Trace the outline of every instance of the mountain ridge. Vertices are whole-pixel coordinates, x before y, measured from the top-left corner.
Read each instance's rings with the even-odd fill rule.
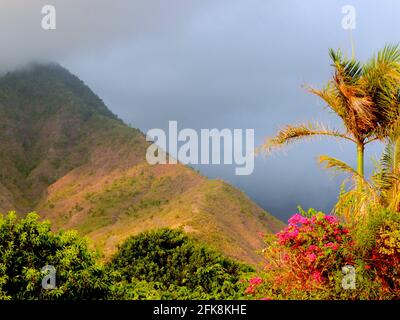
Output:
[[[101,99],[81,80],[59,65],[55,64],[35,64],[28,68],[8,73],[0,78],[0,211],[16,210],[21,213],[36,211],[43,217],[51,221],[55,229],[75,229],[90,238],[94,246],[103,252],[106,257],[113,253],[117,245],[127,237],[145,230],[162,227],[182,228],[204,242],[234,258],[254,264],[261,260],[255,251],[263,247],[259,232],[276,232],[283,226],[281,222],[256,205],[242,192],[220,180],[211,180],[200,175],[194,170],[181,164],[149,165],[145,159],[145,151],[148,145],[144,135],[138,129],[130,128],[107,108]]]

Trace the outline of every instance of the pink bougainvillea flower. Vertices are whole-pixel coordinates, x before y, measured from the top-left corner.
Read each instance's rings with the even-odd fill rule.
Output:
[[[311,253],[307,255],[307,258],[309,262],[313,262],[315,261],[317,257],[314,253]]]
[[[335,235],[335,238],[337,241],[341,241],[343,239],[341,237],[337,235],[336,237]]]
[[[268,297],[264,297],[264,298],[259,299],[261,300],[272,300],[272,298]]]
[[[289,224],[289,225],[306,224],[310,221],[305,217],[298,213],[297,213],[294,215],[288,220]]]
[[[316,271],[312,273],[312,276],[315,281],[319,283],[321,283],[323,280],[321,273],[318,271]]]
[[[288,226],[277,234],[277,241],[271,248],[271,256],[266,255],[266,258],[275,259],[279,261],[279,273],[283,268],[284,272],[281,276],[275,276],[273,280],[274,284],[279,287],[284,283],[288,282],[288,288],[311,288],[317,285],[322,285],[334,273],[341,268],[342,265],[351,264],[352,256],[346,249],[352,246],[351,238],[347,231],[336,216],[319,213],[308,218],[298,213],[290,217]],[[247,291],[260,298],[262,296],[263,287],[256,287],[261,280],[254,278],[250,282]],[[268,270],[274,270],[278,267],[271,263]],[[298,275],[294,281],[292,274]]]
[[[337,223],[338,221],[338,219],[334,216],[330,215],[326,215],[324,216],[325,220],[326,220],[331,224]]]
[[[286,244],[288,241],[296,239],[299,233],[299,229],[298,228],[293,226],[289,226],[282,231],[278,233],[277,234],[278,239],[280,244]]]
[[[310,245],[308,248],[308,251],[320,251],[320,248],[318,246],[314,245]]]
[[[339,245],[338,243],[328,242],[330,243],[325,244],[324,247],[330,248],[334,250],[338,250],[340,246]]]
[[[253,286],[261,284],[264,281],[259,277],[253,277],[255,278],[251,278],[249,281],[250,285]]]

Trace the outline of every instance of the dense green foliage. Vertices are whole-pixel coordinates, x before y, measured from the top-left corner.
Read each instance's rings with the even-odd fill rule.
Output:
[[[18,220],[14,212],[4,217],[0,216],[0,299],[60,299],[64,300],[79,299],[225,299],[241,298],[243,290],[243,285],[240,280],[244,272],[250,272],[251,268],[224,257],[215,251],[197,243],[179,230],[163,229],[145,233],[129,238],[120,248],[111,261],[105,264],[98,261],[95,254],[88,247],[86,241],[73,232],[52,233],[49,222],[40,222],[38,214],[30,214],[24,219]],[[46,273],[41,271],[43,266],[52,265],[56,271],[56,289],[42,289],[42,280]]]
[[[15,213],[11,213],[5,217],[0,216],[0,298],[11,299],[97,299],[105,297],[109,284],[105,276],[104,267],[97,262],[94,255],[87,247],[86,241],[78,236],[76,232],[69,232],[53,233],[50,229],[50,224],[46,222],[39,222],[37,214],[30,214],[24,219],[17,221]],[[40,270],[48,264],[56,268],[56,290],[42,290],[42,280],[45,275]]]
[[[187,236],[180,230],[163,229],[155,231],[147,232],[126,241],[120,248],[118,252],[113,258],[110,266],[112,270],[116,270],[120,272],[122,282],[128,287],[134,288],[133,293],[139,295],[137,291],[139,283],[141,289],[145,281],[149,283],[145,284],[150,287],[157,298],[180,299],[224,299],[239,298],[241,289],[239,281],[243,272],[250,271],[249,267],[237,263],[204,246],[198,244]]]

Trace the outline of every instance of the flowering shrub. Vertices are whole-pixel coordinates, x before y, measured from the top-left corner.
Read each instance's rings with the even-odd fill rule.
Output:
[[[248,294],[254,294],[255,292],[256,287],[261,284],[262,284],[263,280],[259,277],[249,278],[249,285],[246,290],[245,293]]]
[[[384,288],[390,291],[395,290],[400,293],[400,224],[398,223],[391,224],[385,223],[378,232],[376,240],[376,246],[371,251],[371,260],[372,268],[376,270],[376,277],[382,284]]]
[[[259,299],[270,298],[287,298],[291,293],[294,298],[299,298],[298,293],[303,296],[333,284],[332,280],[340,274],[343,266],[354,264],[354,258],[350,248],[353,244],[348,229],[343,226],[335,216],[323,214],[312,209],[307,212],[297,213],[289,219],[288,226],[267,242],[269,246],[264,250],[266,261],[263,278],[256,277],[249,280],[249,285],[245,293],[250,297],[252,296]]]
[[[364,249],[365,263],[365,269],[371,272],[374,281],[380,284],[382,292],[387,295],[392,295],[400,299],[400,214],[384,210],[374,213],[373,217],[367,222],[365,226],[358,231],[359,235],[358,239],[360,250]]]
[[[266,261],[264,270],[261,274],[248,280],[248,286],[245,292],[248,298],[263,299],[393,299],[400,299],[400,215],[384,211],[371,213],[371,221],[358,225],[354,225],[349,228],[341,223],[337,217],[310,209],[308,212],[297,213],[289,219],[287,228],[266,240],[268,247],[263,251]],[[341,268],[350,265],[354,267],[354,288],[348,289],[343,287],[344,275]]]
[[[348,230],[340,224],[336,217],[319,212],[315,212],[312,216],[306,217],[298,213],[290,218],[288,227],[277,234],[277,242],[266,251],[267,264],[265,269],[276,270],[282,270],[281,275],[277,277],[276,281],[280,283],[286,283],[293,289],[310,290],[321,285],[328,280],[332,279],[333,275],[345,265],[353,264],[353,258],[349,249],[352,245]]]

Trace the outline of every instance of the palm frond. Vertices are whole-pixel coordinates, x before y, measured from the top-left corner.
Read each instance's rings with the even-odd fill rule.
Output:
[[[352,138],[346,134],[334,129],[330,129],[320,124],[314,123],[307,123],[294,126],[288,125],[278,131],[278,133],[273,137],[267,138],[265,142],[257,151],[260,152],[269,153],[274,150],[294,142],[307,138],[311,138],[319,136],[329,136],[337,138],[341,138],[349,140],[355,142]]]
[[[336,70],[340,70],[340,71],[345,78],[347,80],[350,82],[354,82],[362,73],[362,66],[360,62],[354,59],[349,59],[343,56],[339,48],[336,52],[332,49],[330,49],[329,52],[331,59]]]
[[[346,118],[347,111],[346,104],[344,100],[340,95],[333,81],[328,81],[325,87],[321,89],[317,89],[307,85],[305,87],[307,91],[319,97],[326,103],[328,108],[329,108],[339,116],[343,119]]]
[[[324,155],[323,155],[319,157],[319,162],[324,164],[325,169],[331,169],[335,173],[343,173],[349,175],[355,181],[361,181],[363,186],[368,188],[371,191],[375,193],[373,186],[361,175],[353,168],[349,165],[342,161],[338,159]]]
[[[379,161],[375,165],[375,170],[372,176],[372,180],[375,186],[379,190],[380,198],[380,202],[386,207],[393,211],[400,212],[400,171],[399,173],[400,162],[399,158],[400,154],[400,137],[395,135],[388,140],[384,151]]]
[[[348,223],[355,224],[361,220],[367,217],[368,211],[373,208],[376,208],[380,206],[379,198],[375,198],[374,194],[370,194],[369,189],[361,189],[355,188],[347,191],[343,188],[336,204],[333,210],[334,213],[345,218]]]
[[[388,137],[393,139],[393,137],[395,137],[400,136],[400,108],[397,116],[394,112],[390,115],[386,115],[386,119],[384,123],[378,127],[376,129],[374,135],[379,139],[385,141]],[[400,107],[399,103],[398,108]]]
[[[380,190],[383,195],[389,190],[393,188],[393,185],[397,183],[400,178],[397,173],[395,167],[395,162],[399,160],[396,159],[396,154],[398,151],[395,147],[395,141],[389,140],[386,145],[383,153],[379,161],[375,165],[375,170],[372,176],[372,180],[375,186]]]
[[[359,177],[359,175],[357,171],[349,165],[342,161],[338,159],[326,155],[323,155],[319,156],[319,162],[324,164],[326,169],[333,169],[335,172],[340,173],[345,173],[350,175],[353,176]]]
[[[367,62],[364,65],[362,74],[363,84],[368,91],[383,104],[387,104],[392,102],[392,100],[397,98],[399,94],[400,68],[400,47],[397,45],[387,45]]]
[[[378,52],[378,57],[376,58],[380,61],[399,62],[400,62],[400,48],[398,44],[392,44],[390,45],[385,45],[383,49]]]

